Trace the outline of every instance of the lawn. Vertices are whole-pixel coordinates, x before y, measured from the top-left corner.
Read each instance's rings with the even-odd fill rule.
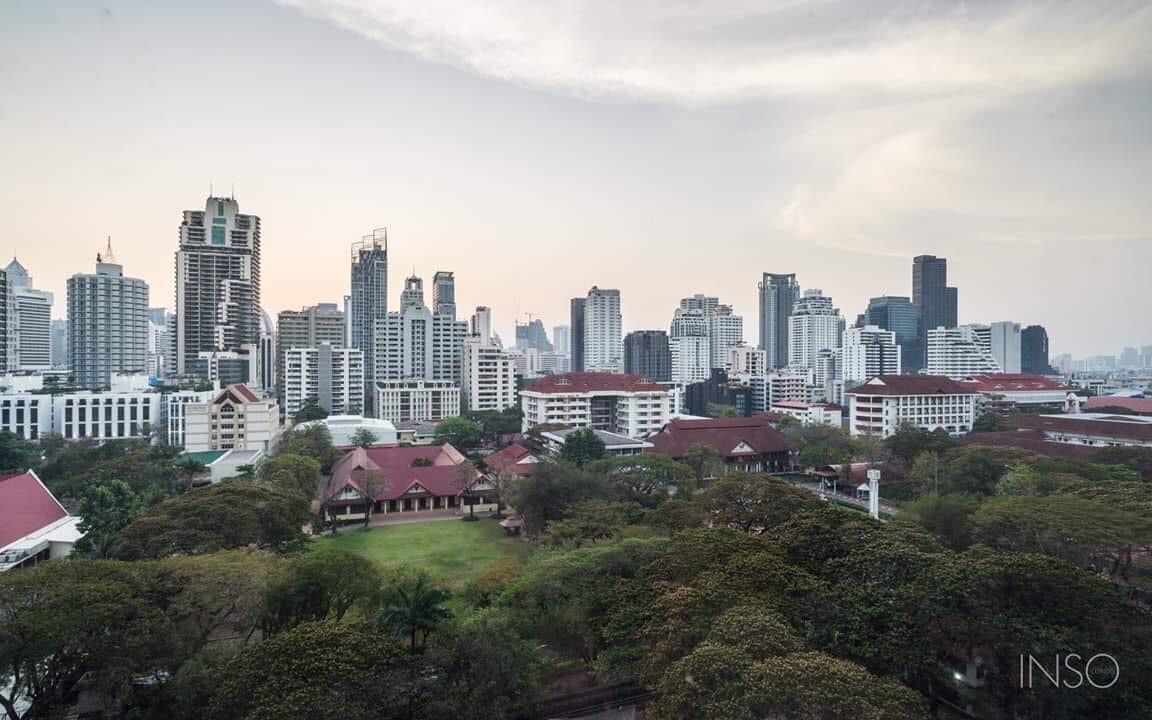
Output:
[[[424,569],[450,587],[458,589],[479,575],[494,561],[510,557],[523,559],[527,556],[529,545],[517,539],[507,537],[495,519],[484,518],[475,522],[453,520],[391,525],[366,529],[344,529],[339,536],[316,539],[317,544],[349,550],[370,559],[383,569],[405,564]]]

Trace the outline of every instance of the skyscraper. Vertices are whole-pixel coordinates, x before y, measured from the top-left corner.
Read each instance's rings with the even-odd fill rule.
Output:
[[[1019,323],[1004,321],[991,323],[989,328],[990,340],[990,349],[992,357],[1003,373],[1017,374],[1021,372],[1022,349],[1021,344],[1021,327]]]
[[[520,350],[537,350],[541,352],[553,352],[553,344],[549,341],[542,320],[534,319],[523,325],[517,323],[515,327],[515,338],[516,348]]]
[[[388,305],[387,257],[388,247],[387,228],[379,228],[352,245],[351,256],[350,294],[347,299],[348,345],[363,352],[366,395],[366,408],[374,399],[375,346],[374,335],[377,322],[386,318]]]
[[[915,373],[924,366],[924,351],[919,332],[918,309],[907,296],[881,296],[871,298],[860,327],[871,325],[894,333],[896,343],[901,347],[901,366],[904,373]]]
[[[400,309],[413,305],[424,305],[424,295],[422,278],[413,275],[406,278],[400,298]],[[435,312],[434,307],[431,311]]]
[[[947,259],[929,255],[921,255],[913,259],[913,289],[912,302],[917,307],[919,315],[919,334],[926,347],[927,332],[938,327],[953,328],[958,324],[957,288],[947,286]]]
[[[5,269],[12,305],[10,316],[14,326],[9,334],[14,341],[15,370],[43,370],[51,367],[51,311],[53,300],[52,293],[33,288],[31,277],[18,259],[14,258]]]
[[[572,298],[570,302],[570,317],[572,333],[571,344],[571,367],[573,372],[581,372],[585,369],[584,358],[584,323],[586,298]]]
[[[992,357],[990,331],[989,326],[965,325],[953,328],[935,328],[928,331],[928,342],[926,348],[927,374],[946,376],[955,380],[960,380],[971,375],[1003,372]]]
[[[179,230],[180,244],[176,256],[176,293],[175,304],[177,316],[176,349],[177,373],[184,374],[202,351],[239,351],[246,345],[257,346],[260,333],[260,297],[261,237],[259,216],[239,214],[238,203],[232,198],[208,197],[204,210],[185,210]]]
[[[553,327],[553,337],[554,351],[563,354],[571,354],[571,326],[565,325],[558,325]]]
[[[621,298],[619,289],[603,289],[593,286],[588,293],[584,306],[583,341],[584,371],[599,372],[622,373],[624,364],[623,352]]]
[[[788,319],[800,294],[795,274],[786,274],[764,273],[759,288],[759,348],[766,351],[769,368],[785,367],[789,362],[789,330]]]
[[[491,313],[491,309],[486,306],[477,306],[475,312],[472,316],[470,323],[470,335],[479,338],[481,344],[486,345],[492,343],[493,339]]]
[[[335,303],[318,303],[320,304],[303,308],[299,311],[287,310],[280,312],[277,318],[275,360],[275,374],[279,380],[277,389],[280,406],[288,413],[284,390],[284,382],[287,378],[284,365],[286,352],[291,349],[314,349],[325,343],[336,349],[347,348],[346,331],[346,319],[344,314]],[[362,405],[362,397],[356,405]],[[363,363],[361,350],[361,368]]]
[[[115,262],[109,241],[107,251],[97,255],[95,274],[75,274],[67,281],[67,291],[70,369],[74,382],[81,387],[94,388],[110,385],[113,372],[145,372],[147,364],[148,344],[148,285],[142,280],[123,276],[123,266]]]
[[[869,380],[877,375],[898,374],[902,371],[902,348],[897,342],[895,331],[883,329],[875,325],[866,325],[861,328],[852,328],[846,329],[843,336],[842,355],[842,374],[846,389]]]
[[[67,321],[63,319],[54,319],[51,323],[51,358],[53,368],[61,369],[69,367],[68,350],[68,334]],[[0,275],[4,274],[0,271]]]
[[[10,289],[8,285],[7,275],[4,271],[0,271],[0,372],[8,372],[15,367],[15,339],[12,337],[15,323],[13,302]]]
[[[454,272],[439,271],[434,274],[433,281],[433,312],[450,317],[454,320],[456,315]]]
[[[375,335],[375,367],[374,376],[377,381],[394,381],[420,379],[455,383],[460,383],[462,345],[468,333],[467,323],[446,315],[435,313],[422,302],[422,280],[413,275],[407,281],[400,310],[388,313],[385,318],[377,323]]]
[[[657,382],[671,382],[671,354],[668,334],[661,330],[641,330],[629,333],[624,339],[624,372],[630,374],[642,374]]]
[[[1053,372],[1049,359],[1049,342],[1046,329],[1039,325],[1031,325],[1023,329],[1021,333],[1021,372],[1029,374],[1049,374]]]
[[[796,302],[792,314],[788,319],[789,329],[789,352],[788,365],[792,367],[815,369],[818,355],[821,350],[833,350],[840,346],[841,333],[843,329],[843,320],[830,297],[825,297],[819,289],[804,290],[803,297]]]

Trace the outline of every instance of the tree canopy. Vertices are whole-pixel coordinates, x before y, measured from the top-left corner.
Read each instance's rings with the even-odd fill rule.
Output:
[[[561,448],[560,457],[564,460],[580,467],[588,463],[599,460],[606,455],[606,445],[591,429],[581,428],[567,435]]]
[[[437,424],[434,439],[435,444],[450,444],[463,452],[476,448],[481,443],[482,427],[480,423],[466,417],[457,416],[443,419]]]

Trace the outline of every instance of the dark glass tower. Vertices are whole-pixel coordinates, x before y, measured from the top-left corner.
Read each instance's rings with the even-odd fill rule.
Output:
[[[642,330],[629,333],[624,339],[624,373],[642,374],[657,382],[671,382],[671,367],[672,361],[667,332],[660,330]]]
[[[776,368],[788,365],[789,359],[789,337],[788,320],[792,312],[793,307],[801,295],[795,274],[786,274],[764,273],[759,288],[759,319],[760,331],[759,348],[766,351],[768,368]]]
[[[939,327],[951,328],[958,326],[958,293],[956,287],[949,287],[947,283],[947,259],[929,255],[924,255],[913,258],[913,288],[912,301],[919,313],[919,334],[922,345],[926,348],[927,331]]]
[[[1052,374],[1053,370],[1049,363],[1049,342],[1046,330],[1043,326],[1034,325],[1024,328],[1021,334],[1021,372],[1028,374]]]
[[[582,372],[584,368],[584,328],[585,298],[571,298],[570,324],[571,328],[571,369],[575,372]]]
[[[882,296],[870,299],[869,304],[863,316],[865,325],[874,325],[886,330],[894,332],[896,341],[901,348],[901,367],[905,373],[915,373],[924,366],[923,347],[920,341],[918,310],[909,297],[903,296]]]

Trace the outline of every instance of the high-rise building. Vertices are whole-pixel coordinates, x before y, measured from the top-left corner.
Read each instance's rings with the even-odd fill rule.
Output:
[[[896,342],[901,348],[901,370],[906,373],[916,373],[924,367],[924,350],[919,331],[919,311],[910,298],[905,296],[882,296],[871,298],[862,322],[857,327],[872,325],[881,329],[894,332]]]
[[[553,327],[553,343],[555,352],[562,354],[571,355],[571,327],[567,325],[558,325]]]
[[[708,316],[709,323],[708,330],[711,352],[711,367],[727,369],[729,360],[729,349],[743,344],[743,317],[734,314],[731,305],[717,305]]]
[[[708,319],[703,310],[698,308],[687,309],[679,308],[674,311],[674,315],[670,325],[669,336],[673,338],[687,336],[704,337],[708,335],[709,326]]]
[[[759,288],[759,348],[766,351],[769,367],[774,368],[785,367],[790,361],[788,319],[792,313],[794,305],[800,299],[800,291],[795,274],[764,273]]]
[[[624,373],[643,375],[656,382],[670,382],[672,378],[672,359],[668,334],[661,330],[642,330],[629,333],[624,339]]]
[[[1122,350],[1118,359],[1118,367],[1122,369],[1136,369],[1140,367],[1140,355],[1138,351],[1135,347],[1125,347]]]
[[[927,374],[935,376],[943,376],[958,380],[973,375],[1003,372],[992,356],[990,330],[989,326],[965,325],[953,328],[940,327],[928,331],[927,358]]]
[[[1002,321],[991,323],[989,327],[990,343],[990,351],[993,359],[1004,373],[1017,374],[1021,372],[1022,345],[1021,338],[1022,333],[1020,323]]]
[[[669,338],[672,373],[672,382],[681,385],[685,385],[708,380],[711,376],[711,352],[710,341],[707,335],[683,335]]]
[[[70,372],[76,385],[87,388],[109,386],[113,373],[142,373],[146,371],[148,347],[148,285],[142,280],[123,276],[123,266],[115,262],[109,241],[108,249],[97,255],[95,274],[75,274],[67,281],[67,304],[69,339]]]
[[[862,328],[849,328],[844,331],[841,358],[843,379],[846,387],[852,387],[878,375],[896,375],[902,372],[902,349],[897,341],[895,331],[883,329],[875,325],[867,325]]]
[[[475,312],[472,316],[470,322],[469,333],[471,336],[478,337],[483,344],[493,343],[494,338],[492,331],[491,309],[486,306],[477,306]]]
[[[279,313],[277,317],[275,360],[276,375],[279,380],[277,392],[280,406],[287,412],[288,401],[284,393],[284,383],[286,376],[284,369],[284,353],[293,348],[314,349],[325,343],[335,348],[348,348],[346,333],[347,327],[345,315],[335,303],[320,303],[315,305],[302,308],[300,311],[286,310]],[[363,353],[361,349],[361,365],[363,362]]]
[[[598,372],[622,373],[624,365],[622,331],[621,296],[618,289],[603,289],[593,286],[590,290],[584,303],[583,324],[583,367],[586,372]]]
[[[517,323],[515,327],[515,338],[516,348],[523,351],[531,349],[543,352],[553,352],[554,348],[552,343],[548,339],[542,320],[534,319],[523,325]]]
[[[29,371],[51,368],[51,311],[53,300],[52,293],[33,288],[31,277],[18,259],[14,258],[5,269],[12,306],[9,314],[13,324],[9,334],[14,341],[15,369]]]
[[[68,332],[67,321],[63,319],[53,319],[51,325],[51,345],[52,367],[58,369],[67,368],[69,365],[68,352]]]
[[[204,210],[185,210],[179,230],[180,244],[176,256],[176,305],[177,321],[176,344],[177,374],[186,374],[190,362],[206,351],[237,351],[245,345],[257,345],[260,333],[261,253],[260,217],[239,213],[238,203],[232,198],[208,197]]]
[[[1141,347],[1141,367],[1146,369],[1148,368],[1152,368],[1152,345],[1150,345]]]
[[[371,403],[376,398],[372,387],[375,369],[375,334],[377,322],[385,319],[388,312],[388,240],[386,228],[378,228],[351,246],[350,294],[347,299],[346,315],[348,324],[347,345],[363,351],[365,367],[366,403]]]
[[[390,313],[377,324],[375,336],[375,377],[377,381],[421,379],[460,383],[462,345],[468,333],[467,323],[446,315],[436,314],[421,301],[418,293],[423,285],[418,277],[408,278],[405,300],[399,311]]]
[[[584,323],[586,298],[572,298],[570,302],[570,319],[572,332],[571,343],[571,366],[573,372],[580,372],[584,370]]]
[[[454,278],[454,272],[438,271],[433,276],[433,311],[438,314],[450,317],[454,320],[456,316],[456,308]]]
[[[286,417],[292,417],[303,407],[313,403],[333,415],[350,414],[361,414],[364,395],[364,376],[363,353],[359,349],[336,347],[327,342],[322,342],[313,347],[294,346],[284,350],[282,372],[279,376],[284,395],[284,410]]]
[[[768,371],[766,351],[748,346],[743,345],[729,348],[729,356],[728,365],[730,369],[728,373],[730,377],[739,376],[759,376],[766,375]]]
[[[14,310],[14,304],[5,271],[0,271],[0,372],[8,372],[16,366],[15,349],[15,339],[12,337],[15,325]]]
[[[400,296],[400,309],[410,306],[415,305],[424,305],[424,300],[423,283],[422,278],[412,275],[405,279],[404,287]]]
[[[825,297],[819,288],[804,291],[803,297],[797,300],[791,315],[788,319],[789,333],[789,367],[815,369],[816,357],[821,350],[838,348],[840,344],[840,335],[843,329],[843,320],[830,297]]]
[[[516,368],[513,356],[478,335],[473,335],[465,339],[462,349],[460,392],[462,407],[470,411],[501,411],[516,405]]]
[[[926,347],[927,333],[939,327],[954,328],[958,323],[957,289],[947,285],[947,259],[929,255],[922,255],[913,258],[913,289],[912,302],[916,306],[919,316],[919,334]]]

